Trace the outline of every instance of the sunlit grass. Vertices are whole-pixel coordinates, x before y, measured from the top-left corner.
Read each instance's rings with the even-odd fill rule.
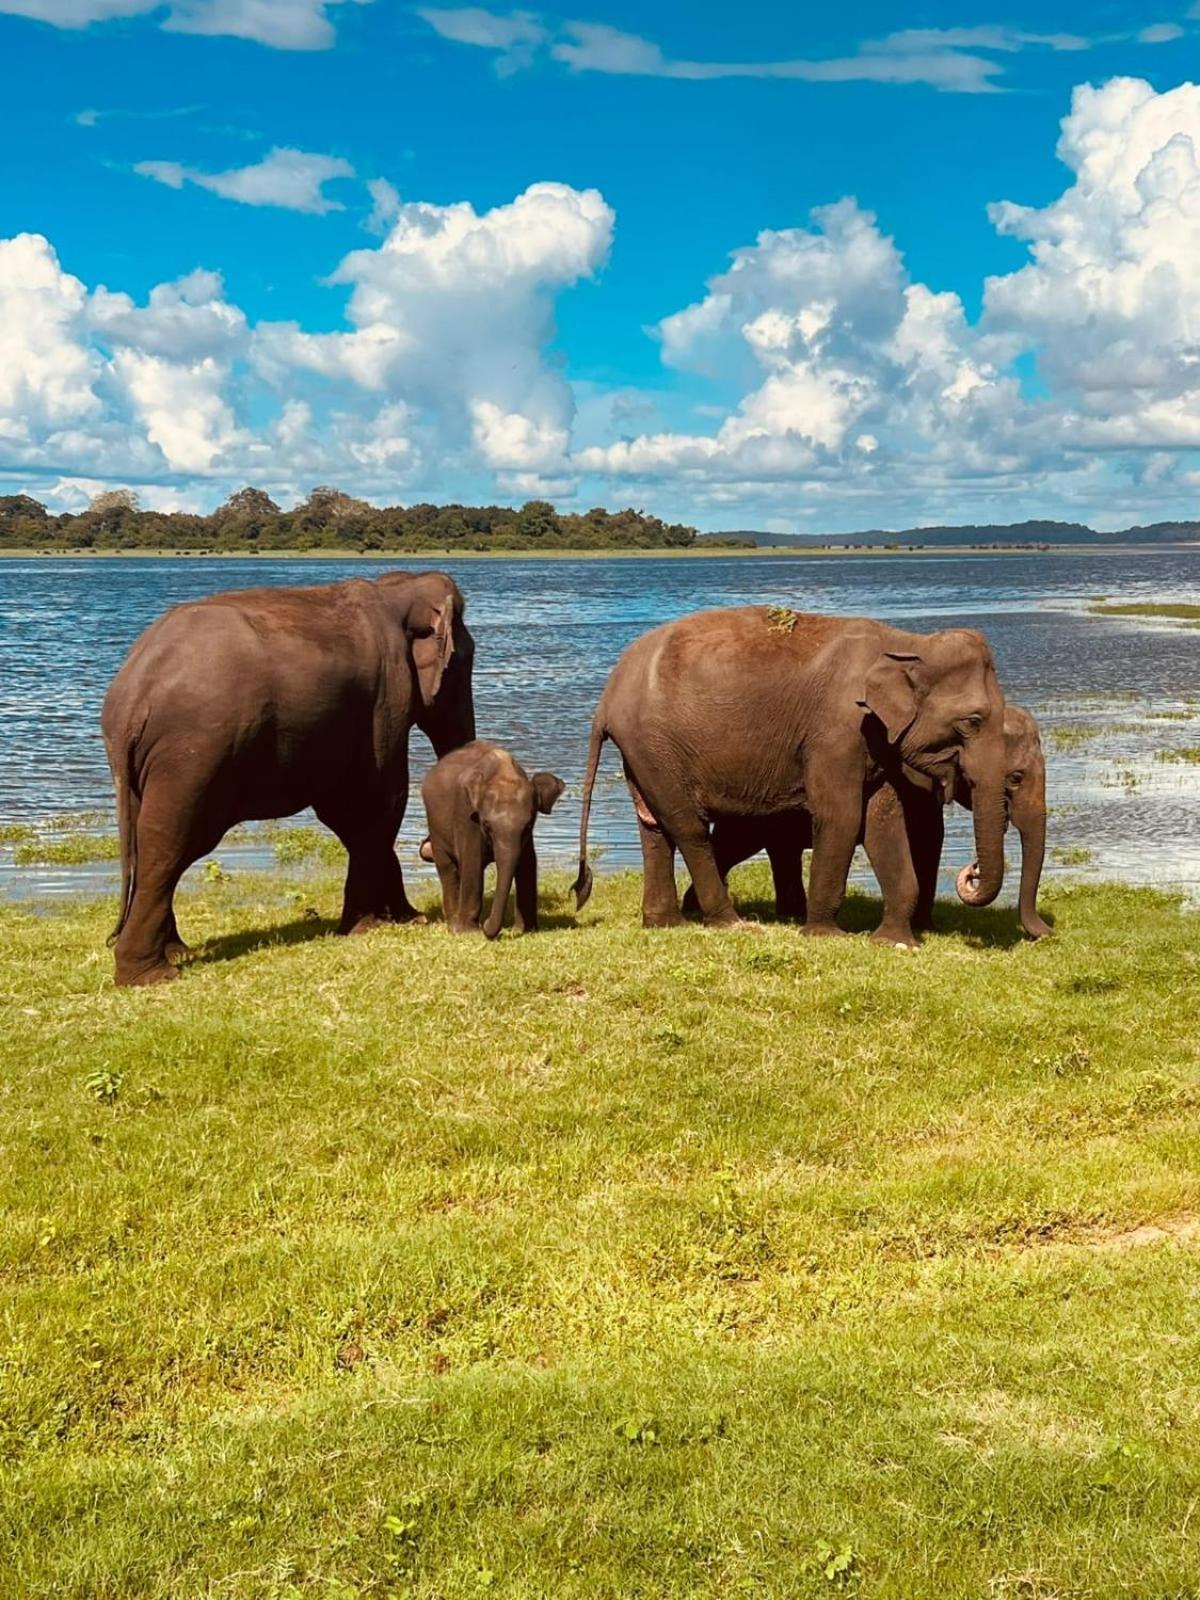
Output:
[[[145,992],[111,987],[110,904],[0,910],[0,1339],[0,1595],[43,1600],[348,1600],[352,1596],[668,1597],[1182,1595],[1200,1590],[1200,1552],[1191,1529],[1200,1464],[1195,1219],[1200,1212],[1199,924],[1173,900],[1130,889],[1051,885],[1043,900],[1057,937],[1025,942],[1010,910],[938,907],[945,930],[916,952],[802,938],[794,929],[641,931],[636,877],[604,878],[577,924],[560,879],[546,883],[543,933],[520,941],[452,938],[438,922],[336,939],[337,880],[280,883],[234,874],[182,898],[179,922],[199,957],[176,984]],[[768,878],[756,867],[734,880],[746,909],[762,914]],[[854,897],[847,922],[870,927],[878,904]]]

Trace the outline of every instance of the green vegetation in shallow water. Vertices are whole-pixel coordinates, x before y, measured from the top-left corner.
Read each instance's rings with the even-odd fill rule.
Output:
[[[1100,739],[1145,731],[1143,724],[1125,721],[1105,723],[1075,723],[1052,725],[1043,731],[1045,740],[1053,749],[1065,750],[1077,748]]]
[[[277,860],[282,865],[292,865],[312,861],[329,866],[344,865],[346,858],[345,849],[335,835],[323,828],[299,825],[270,824],[261,831],[271,845]]]
[[[1196,916],[1150,892],[1048,885],[1054,940],[1022,941],[1011,910],[938,906],[943,932],[912,954],[853,940],[805,941],[793,929],[641,931],[638,877],[605,878],[577,923],[561,879],[546,881],[541,935],[490,944],[428,925],[334,938],[338,880],[239,876],[181,897],[179,924],[198,955],[177,983],[147,992],[110,987],[112,900],[60,909],[0,907],[0,1215],[0,1594],[25,1600],[358,1599],[715,1600],[731,1595],[939,1600],[995,1595],[1176,1596],[1200,1591],[1200,1547],[1189,1531],[1200,1466],[1194,1378],[1200,1354],[1195,1288],[1200,1229],[1200,1075],[1191,998],[1200,977]],[[769,874],[755,866],[734,876],[735,895],[751,911],[769,899]],[[871,927],[879,904],[852,896],[846,925]]]
[[[119,842],[115,836],[77,832],[54,837],[36,836],[18,843],[14,852],[14,861],[19,866],[39,864],[79,865],[119,859]]]
[[[1089,605],[1091,614],[1113,616],[1161,618],[1175,620],[1200,620],[1200,604],[1143,602],[1107,603]]]
[[[1161,762],[1180,763],[1195,765],[1200,765],[1200,746],[1168,748],[1157,752],[1156,759]]]
[[[1091,862],[1094,858],[1093,852],[1088,848],[1080,846],[1059,846],[1051,849],[1050,854],[1051,859],[1057,864],[1065,866],[1080,866]]]

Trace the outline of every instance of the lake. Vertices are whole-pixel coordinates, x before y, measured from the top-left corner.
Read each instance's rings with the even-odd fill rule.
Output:
[[[622,558],[542,560],[515,557],[445,562],[468,597],[468,620],[477,642],[475,690],[479,734],[508,744],[527,766],[552,769],[568,780],[568,795],[537,830],[543,861],[566,864],[575,858],[579,790],[592,711],[608,672],[623,648],[645,629],[698,608],[758,603],[888,619],[920,632],[960,624],[982,628],[993,645],[1007,697],[1032,709],[1044,726],[1052,812],[1048,871],[1200,889],[1200,768],[1171,754],[1200,746],[1200,632],[1161,621],[1088,616],[1090,598],[1200,601],[1200,546],[1182,549],[900,556]],[[78,819],[84,829],[111,830],[111,791],[97,719],[106,686],[138,633],[169,605],[224,589],[259,584],[311,584],[424,563],[419,559],[0,558],[0,824],[42,824],[65,813],[104,813]],[[636,826],[612,745],[606,751],[593,811],[591,840],[602,849],[601,870],[639,864]],[[0,845],[0,887],[8,894],[54,895],[116,884],[116,866],[16,865],[12,840]],[[431,875],[415,857],[424,819],[415,789],[429,761],[428,745],[414,732],[414,795],[401,837],[401,856],[410,875]],[[251,835],[216,852],[225,867],[271,864],[271,850]],[[950,829],[945,877],[972,856],[969,817],[959,811]],[[859,856],[855,879],[870,882]]]

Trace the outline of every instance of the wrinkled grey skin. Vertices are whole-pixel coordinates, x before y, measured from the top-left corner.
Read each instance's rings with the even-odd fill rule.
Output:
[[[646,634],[627,649],[610,675],[593,720],[582,816],[577,904],[585,903],[592,883],[586,856],[590,798],[604,740],[618,744],[637,810],[644,861],[643,923],[663,927],[681,920],[673,872],[676,847],[684,854],[705,922],[719,925],[738,921],[713,853],[709,824],[720,818],[767,818],[802,808],[813,818],[813,858],[805,928],[808,933],[833,934],[869,793],[909,768],[918,781],[950,791],[965,783],[974,811],[977,864],[970,891],[974,904],[989,904],[1003,887],[1006,814],[1003,702],[987,642],[972,629],[915,635],[874,621],[801,614],[759,606],[694,614]]]
[[[517,934],[537,931],[537,862],[533,834],[537,815],[550,813],[566,787],[556,775],[541,771],[528,775],[511,754],[493,742],[478,740],[439,760],[421,784],[429,831],[419,853],[438,868],[446,924],[456,934],[483,931],[490,940],[499,936],[511,889],[517,885],[513,931]],[[495,861],[496,886],[490,914],[481,925],[485,869]]]
[[[941,796],[911,782],[882,784],[867,800],[862,840],[884,895],[883,922],[873,937],[887,943],[915,944],[913,931],[930,929],[944,834]],[[1008,816],[1022,839],[1022,864],[1018,913],[1023,930],[1033,939],[1043,938],[1052,932],[1037,910],[1037,897],[1045,851],[1046,827],[1045,762],[1036,721],[1026,709],[1006,704],[1004,718],[1007,766],[1006,789]],[[712,827],[714,852],[723,878],[737,864],[766,849],[771,863],[778,916],[803,920],[806,912],[801,857],[811,845],[811,820],[806,812],[798,811],[767,819],[717,819]],[[972,904],[974,866],[959,873],[959,897]],[[954,798],[969,809],[972,801],[969,786],[959,783]],[[691,887],[682,902],[685,913],[694,914],[699,904]]]
[[[349,857],[340,932],[415,918],[393,848],[408,796],[408,736],[416,724],[441,755],[475,736],[471,680],[474,644],[463,620],[463,597],[447,574],[394,572],[375,579],[301,588],[265,588],[220,594],[173,608],[141,634],[110,686],[100,719],[116,792],[122,859],[122,904],[114,937],[117,984],[152,984],[177,976],[173,961],[187,956],[173,914],[173,894],[183,872],[241,821],[290,815],[310,805],[345,845]]]

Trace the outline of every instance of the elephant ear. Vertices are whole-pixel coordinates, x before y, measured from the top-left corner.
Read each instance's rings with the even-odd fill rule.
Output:
[[[549,814],[565,789],[565,783],[554,774],[543,771],[533,773],[531,780],[535,792],[537,809],[540,813]]]
[[[863,697],[856,703],[875,715],[884,726],[889,743],[895,744],[915,718],[921,694],[913,668],[921,659],[918,655],[900,652],[883,652],[866,674]]]
[[[454,599],[448,594],[439,606],[423,601],[414,606],[408,629],[423,703],[430,707],[437,697],[445,671],[454,652]]]

